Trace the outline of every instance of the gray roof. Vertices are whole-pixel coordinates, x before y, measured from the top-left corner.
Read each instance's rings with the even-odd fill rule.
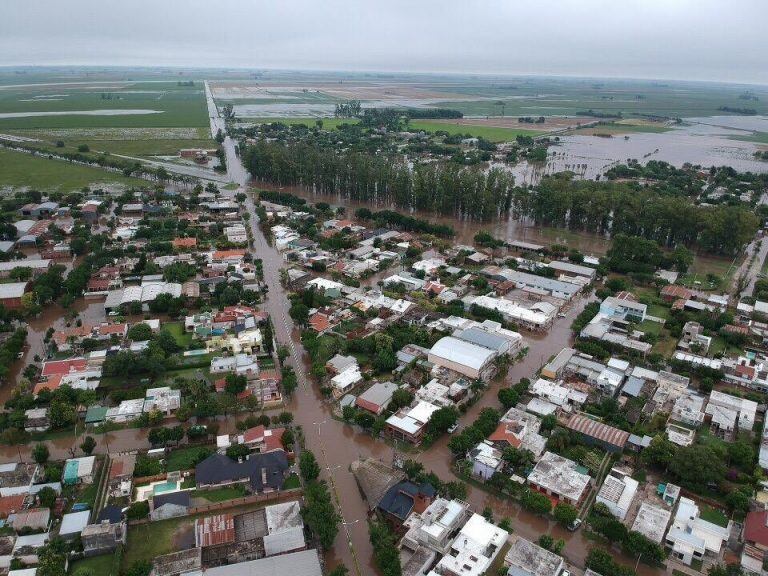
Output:
[[[322,576],[322,571],[317,551],[313,549],[303,551],[234,564],[215,567],[206,569],[205,576],[284,576],[288,573],[292,576]],[[203,573],[199,571],[191,573],[195,576]]]
[[[365,401],[370,402],[379,406],[386,406],[391,400],[393,392],[399,387],[391,382],[377,382],[371,386],[368,390],[359,395],[359,399]]]
[[[15,283],[4,283],[0,284],[0,298],[20,298],[25,292],[26,287],[28,283],[26,282],[17,282]]]
[[[508,345],[508,341],[502,337],[477,328],[469,328],[464,330],[456,331],[453,335],[460,339],[483,347],[498,352],[503,351]]]

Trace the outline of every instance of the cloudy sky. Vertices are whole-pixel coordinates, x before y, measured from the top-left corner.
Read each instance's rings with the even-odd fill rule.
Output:
[[[715,80],[768,84],[767,49],[768,0],[257,0],[1,0],[0,65],[144,65],[424,72],[493,73]]]

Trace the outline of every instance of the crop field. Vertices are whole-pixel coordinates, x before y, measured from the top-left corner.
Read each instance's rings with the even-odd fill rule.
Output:
[[[121,174],[110,172],[97,168],[74,164],[64,161],[50,159],[29,154],[0,148],[0,189],[13,188],[31,188],[43,191],[65,191],[78,190],[86,186],[94,187],[115,185],[124,186],[137,186],[146,185],[146,182],[140,179],[125,177]]]
[[[18,87],[10,86],[0,87],[0,131],[23,129],[57,128],[190,127],[204,127],[208,125],[207,111],[202,81],[190,86],[180,86],[175,82],[122,82],[86,81],[72,84],[48,84]]]

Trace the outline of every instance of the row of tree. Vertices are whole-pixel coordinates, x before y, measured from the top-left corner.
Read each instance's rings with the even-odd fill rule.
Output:
[[[255,178],[282,186],[301,186],[319,194],[340,196],[346,199],[377,204],[393,205],[401,208],[430,211],[459,218],[487,220],[505,215],[509,210],[514,180],[508,172],[495,168],[487,171],[459,166],[453,163],[417,164],[411,167],[404,161],[383,155],[375,155],[353,151],[338,151],[319,147],[304,143],[282,143],[261,141],[243,151],[242,157],[245,165]]]

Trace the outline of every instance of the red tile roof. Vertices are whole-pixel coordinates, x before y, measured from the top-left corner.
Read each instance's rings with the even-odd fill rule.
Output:
[[[505,442],[515,448],[519,448],[522,443],[520,439],[514,434],[512,427],[517,426],[516,423],[508,422],[501,422],[496,429],[488,438],[492,442]]]
[[[316,313],[316,314],[309,318],[309,323],[314,330],[318,332],[324,332],[330,328],[330,322],[328,316],[320,313]]]
[[[191,248],[197,246],[197,239],[193,237],[189,238],[175,238],[172,242],[173,248]]]
[[[15,495],[0,497],[0,518],[5,518],[10,514],[21,511],[25,500],[25,494],[18,494],[20,495]]]
[[[87,366],[87,360],[84,358],[76,358],[72,359],[44,362],[41,374],[43,376],[49,376],[57,374],[63,375],[74,372],[79,372],[85,370]]]
[[[44,381],[35,384],[33,391],[33,395],[37,397],[43,389],[47,389],[52,392],[56,390],[60,386],[63,374],[55,374],[50,376]]]
[[[768,511],[764,510],[748,512],[745,523],[744,536],[745,541],[749,543],[753,542],[764,546],[768,546]]]
[[[691,297],[692,293],[691,291],[682,286],[676,285],[667,285],[662,288],[660,294],[664,297],[677,299],[680,298],[688,300]]]
[[[215,259],[226,259],[234,257],[244,257],[247,252],[243,249],[233,249],[229,250],[219,250],[214,252],[213,257]]]
[[[358,407],[369,411],[373,413],[378,415],[381,409],[381,406],[375,403],[365,399],[357,397],[355,402]]]

